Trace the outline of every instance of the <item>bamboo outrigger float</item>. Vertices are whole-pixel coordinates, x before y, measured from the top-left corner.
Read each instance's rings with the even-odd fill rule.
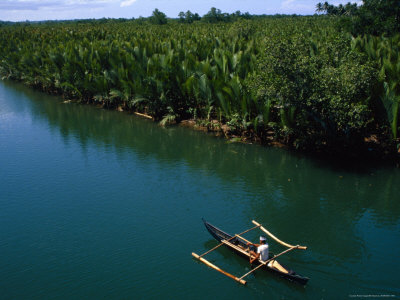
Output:
[[[277,262],[275,259],[280,256],[295,249],[307,250],[307,246],[291,245],[280,240],[266,229],[260,224],[254,220],[252,221],[256,226],[246,230],[240,234],[230,235],[210,224],[203,219],[204,224],[209,232],[216,240],[220,242],[217,246],[200,255],[193,253],[191,255],[208,266],[229,277],[242,284],[246,284],[244,278],[258,269],[264,267],[269,270],[280,275],[282,277],[299,283],[305,285],[309,279],[300,275]],[[258,266],[240,277],[231,274],[221,269],[202,257],[223,245],[226,246],[240,255],[249,258],[251,257],[250,248],[246,245],[249,241],[240,235],[242,235],[257,228],[258,228],[264,232],[277,242],[289,248],[276,255],[272,256],[271,255],[267,261],[262,261],[259,259],[254,262],[258,264]]]

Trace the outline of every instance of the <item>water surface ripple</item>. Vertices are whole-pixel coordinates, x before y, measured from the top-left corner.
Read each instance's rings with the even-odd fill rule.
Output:
[[[73,103],[63,103],[62,99],[38,93],[14,83],[0,82],[0,294],[2,299],[203,299],[209,298],[234,299],[341,299],[353,295],[400,295],[398,250],[400,246],[400,173],[398,169],[385,167],[341,167],[280,150],[251,145],[229,144],[224,140],[183,128],[162,128],[151,122],[131,115]],[[311,279],[305,288],[262,272],[248,278],[248,285],[243,287],[192,259],[190,252],[202,253],[216,245],[201,223],[201,216],[230,233],[237,233],[252,226],[251,219],[258,220],[284,241],[309,245],[309,250],[294,252],[280,260]],[[221,247],[207,258],[229,272],[239,275],[249,271],[249,263]],[[278,252],[283,248],[270,240],[272,251]],[[256,240],[258,232],[246,236]]]

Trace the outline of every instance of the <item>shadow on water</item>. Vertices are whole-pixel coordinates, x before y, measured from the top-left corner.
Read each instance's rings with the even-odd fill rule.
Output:
[[[309,153],[300,153],[292,152],[292,155],[297,156],[302,156],[308,159],[318,168],[328,169],[337,172],[363,175],[368,174],[377,170],[383,170],[381,169],[391,170],[394,168],[399,168],[398,162],[394,159],[386,158],[380,158],[373,155],[372,153],[370,157],[366,154],[355,157],[351,157],[330,155],[317,154]]]
[[[174,163],[180,160],[200,172],[217,174],[220,178],[233,184],[239,181],[245,182],[244,188],[254,192],[254,199],[250,203],[250,214],[262,218],[264,212],[286,212],[281,216],[293,223],[312,215],[317,225],[322,227],[327,215],[338,223],[347,228],[367,210],[371,210],[378,216],[398,221],[400,214],[400,201],[392,201],[398,197],[400,177],[400,172],[395,168],[376,168],[370,169],[350,163],[347,168],[330,161],[310,158],[300,154],[293,154],[281,149],[267,148],[255,145],[227,144],[225,140],[208,136],[203,133],[180,127],[162,128],[151,121],[145,120],[132,115],[74,103],[63,103],[62,99],[37,92],[16,83],[4,82],[4,85],[16,89],[30,99],[25,104],[29,105],[35,119],[49,123],[52,130],[58,130],[67,144],[69,139],[78,139],[84,152],[88,143],[95,143],[98,147],[112,148],[117,154],[122,155],[127,152],[133,152],[143,159],[155,158],[163,163]],[[322,231],[327,235],[336,235],[328,224]]]

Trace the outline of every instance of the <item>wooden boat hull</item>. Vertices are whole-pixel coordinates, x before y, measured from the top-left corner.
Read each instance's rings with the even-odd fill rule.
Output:
[[[289,272],[287,273],[283,272],[275,268],[266,265],[261,269],[266,269],[282,277],[287,279],[298,283],[304,285],[308,282],[309,278],[300,275],[286,267],[287,266],[281,265]],[[219,242],[230,240],[233,236],[221,230],[207,222],[203,219],[204,224],[209,233]],[[227,245],[225,245],[239,255],[245,257],[249,260],[249,253],[244,254],[243,252],[236,249]],[[237,238],[230,241],[235,244],[242,247],[247,248],[246,244],[239,239]],[[254,264],[259,264],[256,260]]]

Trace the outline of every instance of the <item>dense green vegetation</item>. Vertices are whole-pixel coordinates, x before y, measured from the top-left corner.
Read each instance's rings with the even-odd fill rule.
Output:
[[[398,125],[400,98],[400,57],[399,53],[400,49],[400,35],[389,38],[383,36],[381,37],[376,37],[368,35],[365,35],[352,40],[352,48],[367,54],[370,61],[375,62],[380,70],[379,77],[379,84],[375,91],[385,110],[385,114],[386,120],[390,122],[393,138],[397,140],[399,123]]]
[[[328,3],[318,3],[316,7],[317,12],[324,12],[330,16],[340,16],[337,27],[349,32],[355,37],[352,41],[352,48],[367,55],[370,61],[375,64],[379,71],[378,82],[372,91],[372,99],[376,102],[371,105],[375,111],[375,119],[379,122],[389,121],[394,141],[398,136],[398,126],[400,95],[400,59],[399,55],[400,45],[400,0],[363,0],[362,5],[353,4],[349,2],[348,4],[335,6]]]
[[[341,16],[340,27],[350,32],[355,36],[363,34],[371,34],[376,36],[381,34],[392,35],[398,34],[400,31],[400,0],[363,0],[361,5],[358,6],[357,3],[348,3],[344,5],[341,4],[337,6],[328,3],[328,2],[316,4],[316,12],[323,12],[331,16]]]
[[[398,50],[399,39],[393,38],[378,41],[370,38],[355,39],[349,34],[338,29],[339,19],[325,16],[303,17],[267,17],[249,18],[239,12],[235,15],[222,14],[218,9],[213,9],[200,19],[190,12],[180,14],[178,20],[167,20],[164,14],[157,9],[149,19],[70,22],[21,26],[4,26],[0,28],[0,75],[5,79],[17,80],[44,91],[91,103],[98,103],[109,108],[118,108],[146,113],[164,124],[192,118],[207,126],[220,128],[223,123],[229,125],[229,135],[236,134],[265,142],[273,140],[301,149],[338,151],[359,150],[365,146],[365,140],[372,136],[387,150],[396,151],[398,124],[399,81],[398,56],[392,54]],[[365,50],[367,45],[373,44],[374,54]]]

